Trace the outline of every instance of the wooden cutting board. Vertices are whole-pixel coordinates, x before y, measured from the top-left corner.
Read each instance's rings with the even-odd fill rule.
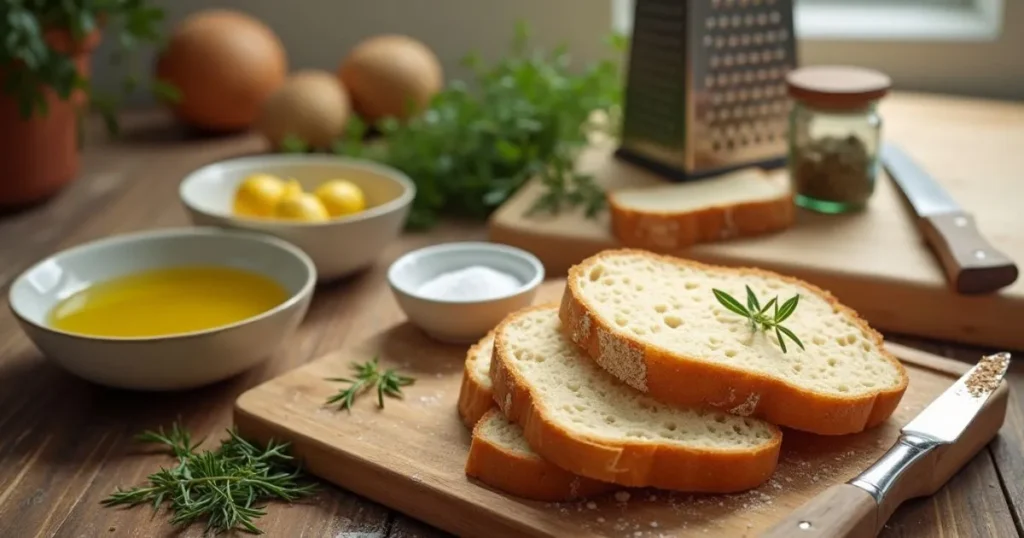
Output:
[[[829,290],[868,319],[878,329],[894,332],[996,347],[1024,349],[1024,331],[1019,330],[1019,320],[1024,319],[1024,277],[998,294],[966,297],[950,290],[937,262],[917,232],[912,213],[888,178],[883,176],[867,210],[857,215],[829,216],[800,211],[795,227],[776,235],[698,246],[676,254],[702,261],[732,265],[754,265],[801,277]],[[1024,104],[897,94],[883,100],[884,136],[900,145],[934,176],[966,210],[975,213],[981,232],[998,248],[1024,267],[1024,150]],[[489,227],[490,239],[530,250],[542,260],[551,276],[563,275],[568,267],[603,249],[618,246],[609,231],[607,216],[595,221],[573,212],[556,217],[525,217],[525,213],[543,189],[536,183],[527,185],[493,215]],[[605,188],[656,184],[663,179],[610,157],[610,147],[595,147],[582,156],[579,168],[592,173]]]
[[[963,363],[896,346],[892,349],[909,367],[910,386],[892,420],[872,430],[847,437],[822,437],[786,430],[778,469],[769,482],[755,490],[733,495],[694,495],[648,490],[630,490],[628,502],[618,502],[614,495],[578,502],[556,504],[520,500],[466,478],[463,471],[471,435],[457,417],[456,406],[466,347],[437,344],[409,324],[383,286],[379,296],[365,303],[370,307],[359,317],[340,350],[243,393],[236,403],[234,421],[243,435],[266,442],[269,438],[293,442],[293,450],[312,474],[457,535],[496,538],[518,536],[565,537],[754,536],[829,486],[850,479],[875,461],[898,438],[898,430],[969,367]],[[351,414],[322,405],[339,387],[324,378],[348,375],[350,363],[374,357],[418,378],[403,400],[387,400],[383,411],[377,409],[372,395],[360,398]],[[995,435],[1004,419],[1008,392],[1004,384],[960,441],[937,458],[942,483],[962,466]],[[554,302],[561,296],[562,281],[544,283],[537,302]]]

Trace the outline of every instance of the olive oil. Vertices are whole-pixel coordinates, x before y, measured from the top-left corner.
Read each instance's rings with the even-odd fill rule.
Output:
[[[188,266],[141,272],[95,284],[64,299],[51,310],[49,322],[52,327],[66,332],[99,337],[156,337],[200,331],[228,325],[268,311],[288,299],[286,290],[274,280],[252,272],[225,267]]]

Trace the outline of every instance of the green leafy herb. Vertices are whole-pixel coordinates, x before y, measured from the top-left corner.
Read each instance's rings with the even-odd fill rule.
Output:
[[[408,222],[409,228],[424,229],[434,225],[441,215],[484,219],[531,178],[538,177],[546,190],[531,209],[532,213],[557,213],[565,209],[580,208],[589,216],[597,215],[604,207],[605,195],[589,175],[579,173],[575,166],[577,155],[595,133],[615,130],[622,89],[618,61],[609,59],[583,69],[571,67],[569,52],[564,46],[548,52],[530,49],[528,27],[519,25],[508,56],[489,66],[473,53],[462,62],[473,74],[472,82],[454,81],[441,91],[423,112],[402,123],[390,118],[372,126],[383,135],[381,143],[363,144],[363,137],[370,127],[351,120],[347,135],[334,146],[335,153],[377,160],[403,171],[416,183],[417,193]],[[625,40],[620,37],[610,40],[615,53],[623,51]]]
[[[301,138],[292,134],[288,134],[280,141],[280,151],[283,153],[308,153],[310,150],[310,146]]]
[[[348,387],[342,390],[327,400],[328,405],[340,402],[339,407],[350,412],[355,399],[361,393],[372,388],[377,392],[378,408],[384,408],[384,397],[402,398],[402,387],[411,385],[416,381],[412,377],[401,375],[393,369],[381,370],[379,364],[379,358],[375,357],[369,362],[352,364],[354,379],[346,378],[329,378],[328,381],[334,381],[348,383]]]
[[[243,439],[233,430],[228,431],[229,437],[215,450],[198,451],[199,442],[193,443],[188,432],[176,423],[167,434],[162,430],[144,432],[135,438],[140,442],[164,445],[178,460],[178,464],[149,475],[147,484],[126,490],[119,488],[101,503],[105,506],[151,504],[155,510],[166,502],[172,514],[171,524],[183,527],[205,519],[207,529],[218,533],[236,529],[255,534],[263,533],[255,524],[255,520],[265,514],[265,509],[258,504],[271,500],[293,501],[312,494],[315,489],[315,484],[300,484],[302,474],[287,452],[288,444],[271,442],[263,448]]]
[[[73,40],[81,42],[102,25],[105,39],[114,43],[112,62],[119,64],[129,63],[129,74],[122,84],[122,92],[126,94],[137,88],[139,67],[133,64],[140,45],[157,42],[160,35],[158,29],[164,15],[163,10],[144,0],[11,0],[0,4],[0,72],[3,76],[2,92],[16,100],[23,118],[48,114],[46,90],[51,89],[61,100],[69,100],[74,91],[84,91],[90,98],[90,106],[104,117],[109,130],[116,132],[118,126],[113,112],[118,96],[94,91],[89,81],[77,71],[72,53],[55,47],[54,30],[67,32]],[[165,84],[156,84],[151,90],[164,98],[173,98],[178,94]]]
[[[746,306],[727,293],[718,289],[713,289],[713,294],[721,305],[730,311],[747,318],[750,322],[751,330],[774,331],[778,340],[781,350],[786,354],[787,350],[785,340],[786,336],[804,350],[804,346],[796,334],[781,324],[795,312],[799,301],[799,294],[779,305],[777,296],[762,306],[759,300],[750,287],[746,285]]]

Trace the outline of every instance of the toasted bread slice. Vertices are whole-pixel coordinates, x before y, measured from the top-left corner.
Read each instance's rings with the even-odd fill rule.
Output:
[[[612,233],[624,246],[663,251],[677,250],[694,244],[762,234],[781,230],[791,226],[795,219],[795,211],[790,188],[783,178],[769,176],[757,169],[746,169],[712,179],[659,186],[622,189],[608,193]]]
[[[578,476],[562,469],[543,459],[532,450],[524,438],[520,427],[508,421],[497,407],[492,407],[475,426],[465,470],[467,475],[499,490],[527,499],[552,502],[568,501],[614,491],[618,486]]]
[[[489,373],[494,337],[492,330],[469,349],[465,363],[458,403],[458,411],[461,419],[468,428],[473,429],[483,415],[495,405],[493,398]]]
[[[909,382],[902,364],[884,349],[882,337],[853,311],[837,302],[828,292],[800,280],[757,269],[717,267],[641,251],[611,249],[590,258],[571,268],[559,314],[568,336],[608,372],[633,387],[669,404],[710,406],[741,415],[762,418],[775,424],[821,434],[845,434],[858,432],[886,420],[896,408]],[[765,303],[777,297],[777,305],[799,294],[798,308],[782,323],[802,341],[804,350],[788,337],[784,353],[774,331],[754,330],[748,319],[721,306],[712,289],[720,289],[746,305],[746,285]]]
[[[545,459],[566,470],[593,479],[622,485],[699,492],[733,492],[752,488],[766,481],[776,467],[782,436],[778,428],[761,421],[703,409],[687,409],[664,405],[620,382],[582,354],[581,350],[563,335],[556,305],[525,309],[506,318],[496,330],[494,355],[490,366],[494,396],[505,416],[522,427],[529,446]]]

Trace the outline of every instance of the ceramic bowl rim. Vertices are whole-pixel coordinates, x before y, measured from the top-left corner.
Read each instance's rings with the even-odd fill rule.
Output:
[[[474,305],[491,303],[501,301],[527,293],[538,287],[545,277],[545,270],[543,265],[537,257],[528,251],[509,245],[485,241],[456,241],[436,244],[412,250],[402,255],[391,264],[387,271],[387,279],[391,288],[402,294],[420,301],[437,304],[450,305]],[[510,255],[526,262],[534,269],[534,276],[512,292],[482,300],[464,299],[445,299],[423,296],[396,277],[400,264],[413,257],[436,255],[440,252],[453,250],[470,251],[494,251]]]
[[[396,168],[364,159],[330,155],[304,154],[257,154],[223,159],[203,165],[190,171],[180,182],[178,189],[179,200],[191,211],[210,217],[222,219],[242,225],[258,225],[268,230],[276,228],[281,229],[322,228],[356,222],[395,212],[411,204],[417,192],[415,184],[408,175]],[[352,168],[359,168],[379,175],[395,182],[402,188],[402,192],[394,199],[352,215],[336,217],[320,222],[302,222],[255,218],[235,215],[228,211],[209,211],[197,207],[185,193],[187,184],[198,182],[213,168],[225,166],[242,166],[259,161],[272,161],[278,163],[343,165]]]
[[[215,227],[176,227],[119,234],[76,245],[49,255],[22,271],[11,283],[8,292],[8,308],[18,320],[44,332],[62,337],[92,342],[115,343],[147,343],[193,339],[224,332],[254,323],[269,318],[289,309],[307,299],[312,293],[317,281],[317,272],[314,264],[306,253],[288,242],[266,234],[245,231],[227,230]],[[31,320],[19,310],[15,303],[13,293],[16,285],[43,264],[66,256],[107,246],[169,238],[186,238],[204,236],[221,236],[260,242],[288,253],[298,260],[306,270],[305,281],[297,291],[289,295],[286,300],[268,310],[233,323],[195,331],[148,337],[127,337],[93,336],[65,331]]]

